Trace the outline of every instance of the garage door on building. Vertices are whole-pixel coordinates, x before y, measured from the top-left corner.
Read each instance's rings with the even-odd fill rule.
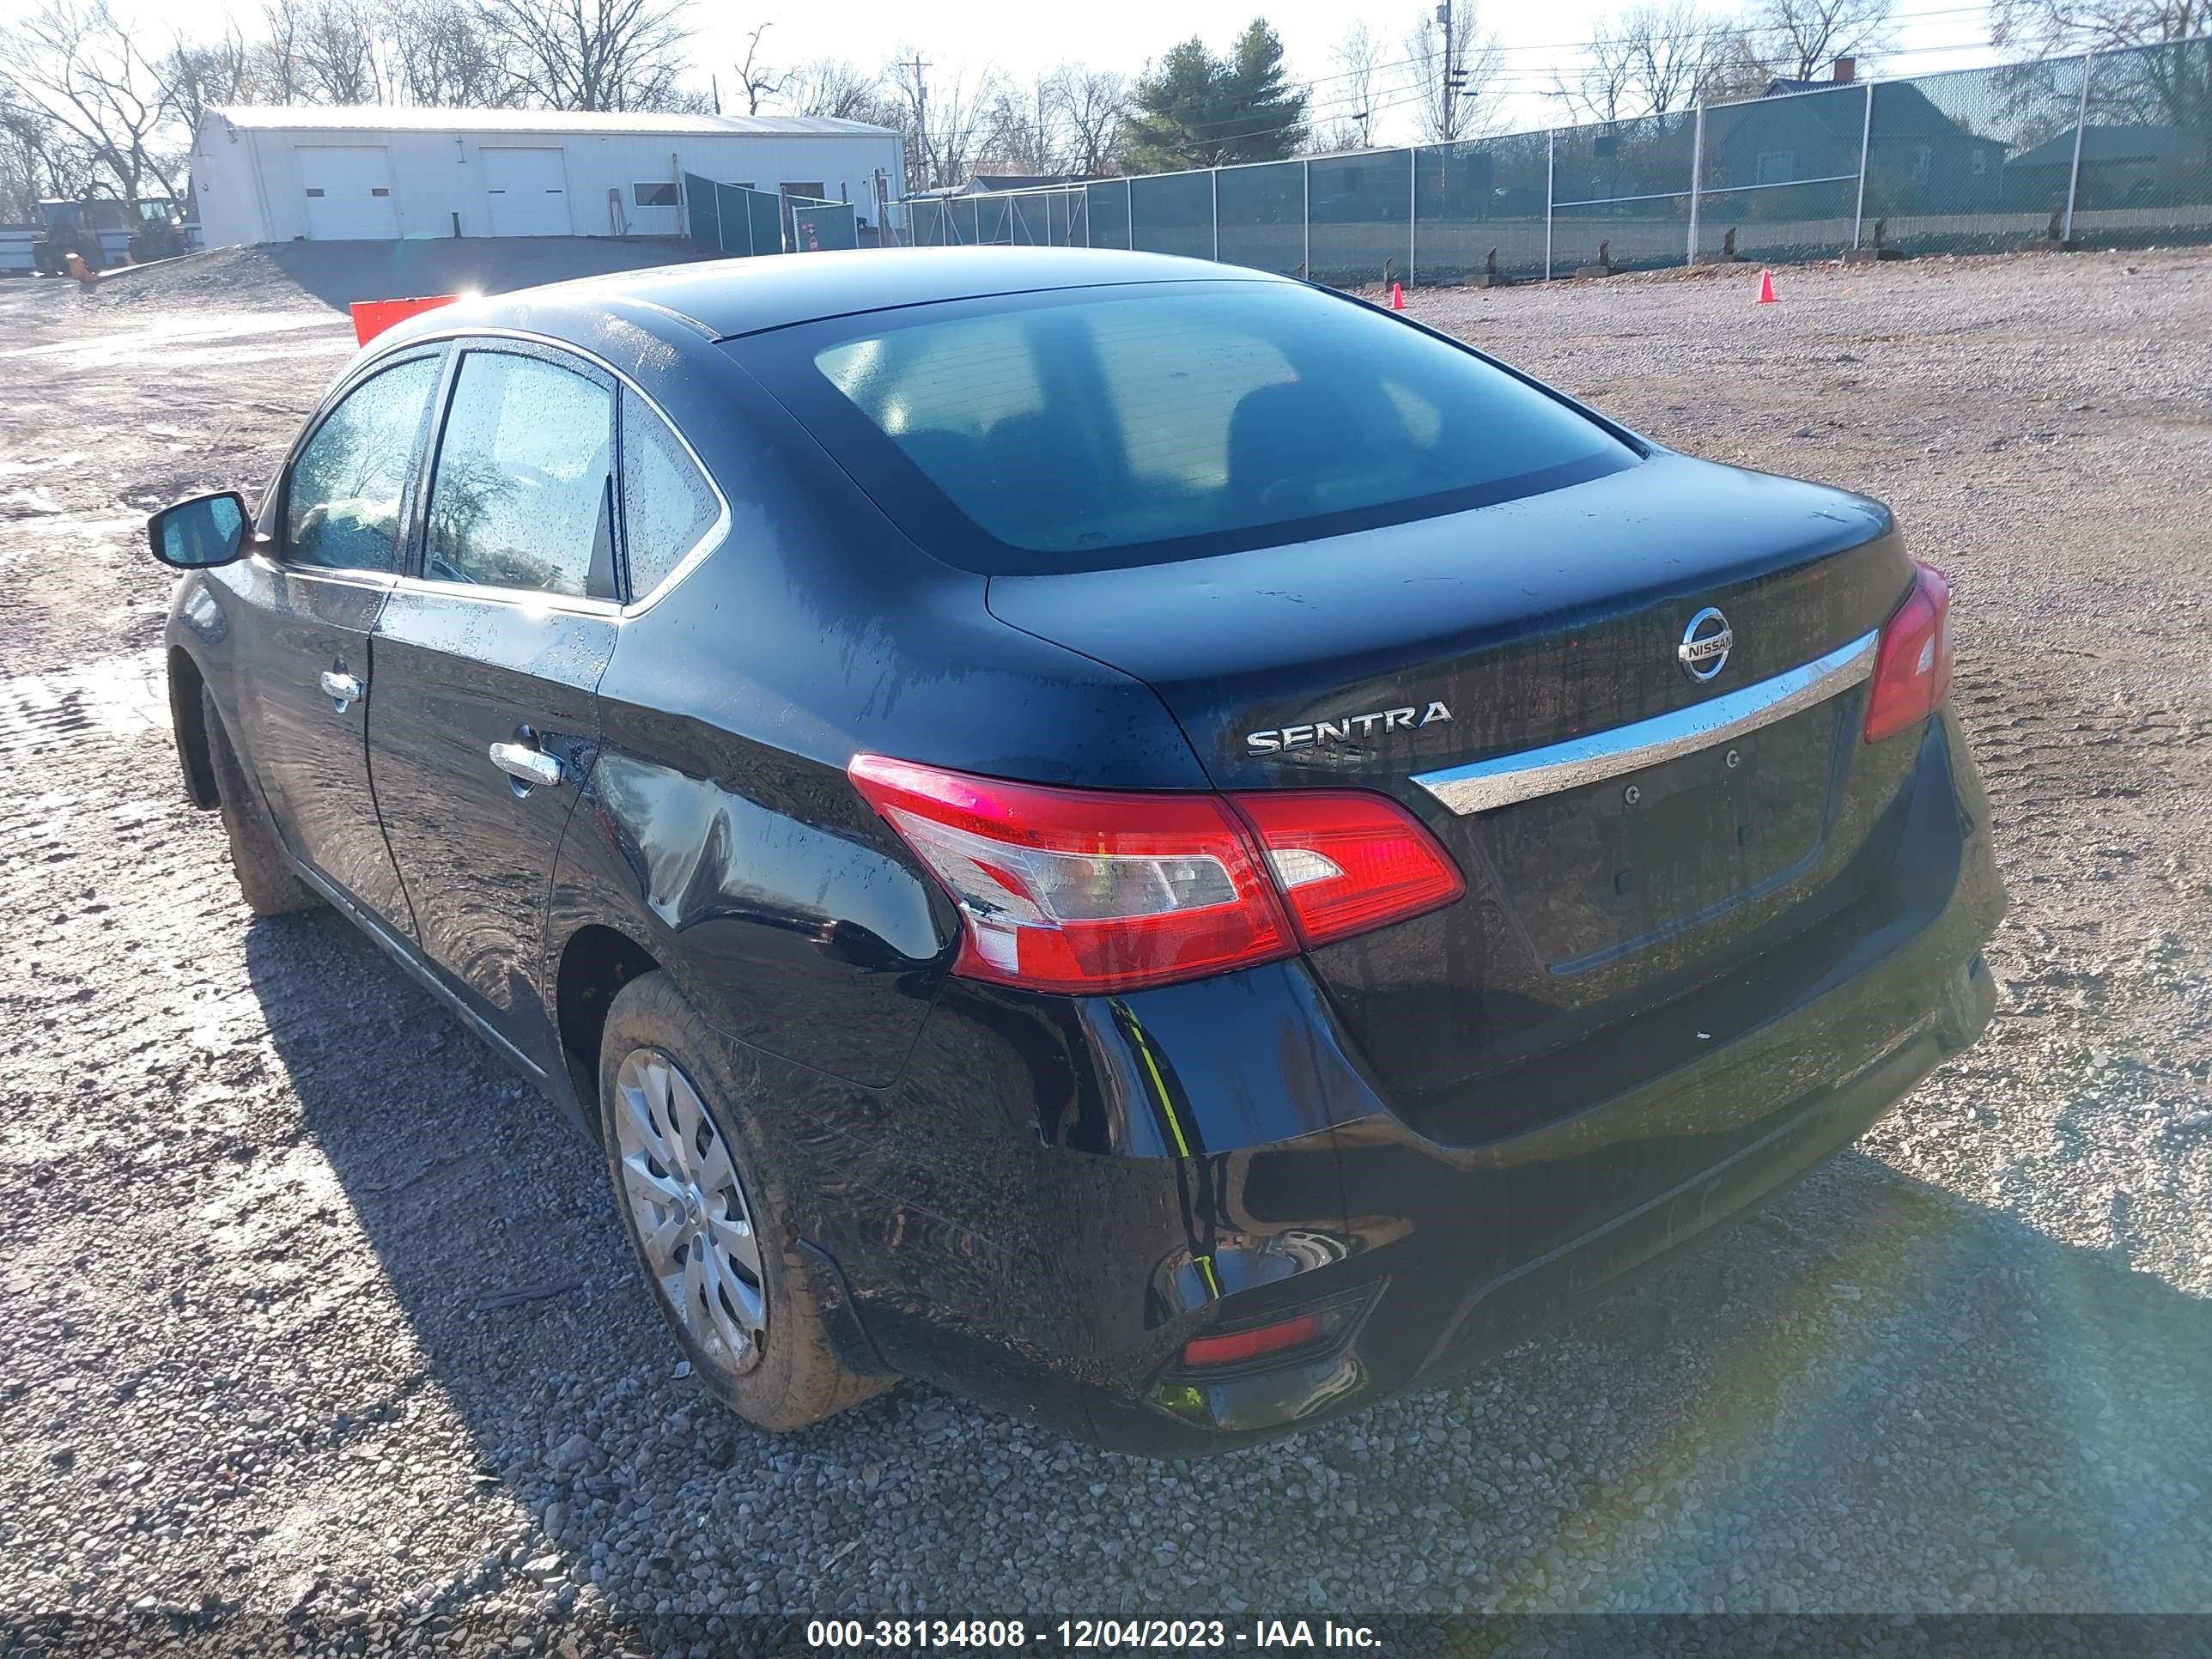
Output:
[[[395,240],[400,235],[386,149],[382,146],[302,146],[295,152],[300,177],[306,195],[306,230],[309,240]]]
[[[558,148],[483,147],[479,151],[489,204],[490,234],[495,236],[568,236],[573,231],[566,196],[563,151]]]

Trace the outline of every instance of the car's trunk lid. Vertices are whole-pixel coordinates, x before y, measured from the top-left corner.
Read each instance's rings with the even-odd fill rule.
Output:
[[[991,580],[989,605],[1001,619],[1137,675],[1168,703],[1216,783],[1232,789],[1349,785],[1386,791],[1419,813],[1461,863],[1469,891],[1450,911],[1327,947],[1315,963],[1370,1059],[1389,1080],[1416,1094],[1450,1089],[1577,1041],[1727,969],[1794,914],[1826,915],[1817,900],[1869,830],[1879,778],[1852,788],[1863,692],[1848,687],[1735,739],[1500,805],[1456,812],[1438,798],[1438,774],[1681,715],[1833,657],[1880,628],[1911,583],[1910,566],[1878,505],[1830,489],[1661,453],[1615,476],[1490,507],[1297,545],[1147,567]],[[1705,683],[1686,672],[1678,647],[1706,607],[1722,611],[1734,640],[1723,669]]]

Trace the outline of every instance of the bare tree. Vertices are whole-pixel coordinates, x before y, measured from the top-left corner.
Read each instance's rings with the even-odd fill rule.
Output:
[[[1991,0],[1991,43],[2002,48],[2026,48],[2041,56],[2087,50],[2108,50],[2179,40],[2212,32],[2212,6],[2204,0]]]
[[[404,0],[391,19],[392,57],[400,88],[407,101],[419,106],[496,107],[508,100],[513,82],[501,45],[486,28],[479,11],[466,0]]]
[[[986,126],[985,116],[998,90],[997,73],[988,64],[977,73],[963,65],[937,75],[915,48],[904,47],[887,68],[885,78],[900,108],[912,191],[960,184],[969,176]]]
[[[1753,34],[1741,27],[1723,26],[1712,37],[1700,76],[1696,96],[1704,102],[1715,102],[1748,100],[1759,96],[1779,75],[1777,67],[1762,52]]]
[[[1755,94],[1774,78],[1774,71],[1751,52],[1743,30],[1705,11],[1697,0],[1652,0],[1596,23],[1596,33],[1571,75],[1555,76],[1553,95],[1587,118],[1607,122],[1687,109],[1699,99],[1725,95],[1747,79],[1756,79],[1745,95]]]
[[[1638,113],[1636,82],[1639,54],[1617,27],[1600,18],[1595,36],[1583,51],[1572,71],[1556,71],[1551,96],[1565,105],[1571,115],[1588,122],[1613,123]]]
[[[55,125],[37,106],[25,100],[19,90],[0,79],[0,220],[27,222],[35,218],[38,202],[47,198],[80,198],[92,192],[96,169],[87,146]]]
[[[2200,134],[2212,131],[2212,50],[2175,44],[2212,30],[2212,6],[2204,0],[1994,0],[1992,40],[2001,47],[2030,49],[2040,58],[2087,50],[2101,52],[2090,82],[2090,124],[2170,126]],[[2040,63],[2018,72],[2021,94],[2039,86],[2047,100],[2050,88],[2039,79],[2049,73]]]
[[[782,78],[780,100],[798,114],[863,121],[896,128],[900,124],[899,108],[879,77],[866,75],[848,60],[823,58],[801,64]]]
[[[263,11],[264,37],[255,50],[255,77],[262,96],[276,105],[287,106],[301,102],[307,94],[301,54],[301,44],[307,27],[306,11],[298,0],[264,0]]]
[[[345,106],[371,105],[387,101],[386,44],[383,35],[384,15],[371,9],[366,0],[318,0],[306,9],[296,46],[304,91],[315,101]]]
[[[761,38],[770,23],[762,22],[750,32],[745,58],[737,66],[739,84],[746,95],[748,114],[758,114],[763,99],[777,94],[788,77],[769,69],[759,58]]]
[[[1344,112],[1329,120],[1315,124],[1313,149],[1317,154],[1365,148],[1369,144],[1376,100],[1382,91],[1381,70],[1385,47],[1365,21],[1358,21],[1348,29],[1330,56],[1338,70],[1328,103]]]
[[[1416,96],[1419,123],[1423,136],[1431,142],[1443,143],[1485,136],[1500,126],[1502,111],[1491,94],[1503,70],[1503,51],[1497,34],[1480,35],[1475,6],[1444,0],[1452,15],[1446,52],[1447,30],[1441,18],[1425,9],[1405,44],[1408,71]]]
[[[482,0],[481,17],[492,40],[507,54],[518,93],[528,100],[557,110],[592,112],[663,108],[680,97],[675,83],[684,64],[682,49],[690,33],[681,20],[682,0]]]
[[[1002,85],[996,89],[985,109],[978,156],[996,171],[1040,175],[1054,173],[1061,170],[1058,134],[1043,82],[1040,80],[1024,89]]]
[[[1718,44],[1719,31],[1695,0],[1671,0],[1671,3],[1639,5],[1625,15],[1620,23],[1630,46],[1636,90],[1645,113],[1663,115],[1693,104]]]
[[[1762,36],[1782,76],[1802,80],[1820,79],[1838,57],[1871,58],[1889,48],[1894,39],[1892,21],[1895,0],[1761,0],[1752,18],[1753,26]]]
[[[235,20],[228,19],[225,33],[215,40],[190,42],[179,33],[174,36],[173,47],[154,66],[186,133],[196,131],[203,112],[208,107],[254,101],[258,82],[255,50]]]
[[[45,6],[0,31],[0,78],[12,87],[20,106],[80,145],[125,200],[139,198],[149,180],[172,196],[182,153],[176,106],[167,84],[137,46],[135,28],[116,17],[104,0],[48,0]]]
[[[1045,100],[1060,131],[1061,169],[1096,176],[1103,172],[1117,148],[1123,123],[1130,107],[1130,85],[1126,76],[1112,71],[1095,70],[1080,65],[1065,64],[1052,70],[1042,85]]]

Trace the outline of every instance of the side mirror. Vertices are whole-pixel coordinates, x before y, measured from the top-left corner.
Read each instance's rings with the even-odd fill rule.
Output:
[[[149,541],[154,556],[163,563],[182,569],[208,568],[233,562],[241,556],[249,533],[249,520],[242,497],[234,491],[188,499],[155,513],[149,520]]]

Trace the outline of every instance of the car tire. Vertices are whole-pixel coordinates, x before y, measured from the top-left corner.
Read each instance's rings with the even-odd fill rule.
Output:
[[[231,863],[244,901],[255,916],[266,917],[312,908],[322,902],[300,877],[279,840],[263,799],[246,775],[224,728],[211,693],[202,689],[202,714],[204,734],[216,784],[220,814],[227,836]]]
[[[663,972],[637,976],[613,999],[601,1042],[599,1086],[602,1139],[617,1211],[654,1301],[695,1372],[714,1396],[757,1428],[779,1434],[798,1431],[854,1406],[891,1386],[895,1376],[856,1374],[838,1359],[811,1266],[801,1253],[785,1174],[750,1109],[746,1089],[727,1057],[727,1042],[708,1028]],[[696,1103],[697,1118],[689,1137],[678,1133]],[[743,1315],[757,1303],[758,1323],[748,1326]],[[734,1188],[723,1181],[719,1146]]]

